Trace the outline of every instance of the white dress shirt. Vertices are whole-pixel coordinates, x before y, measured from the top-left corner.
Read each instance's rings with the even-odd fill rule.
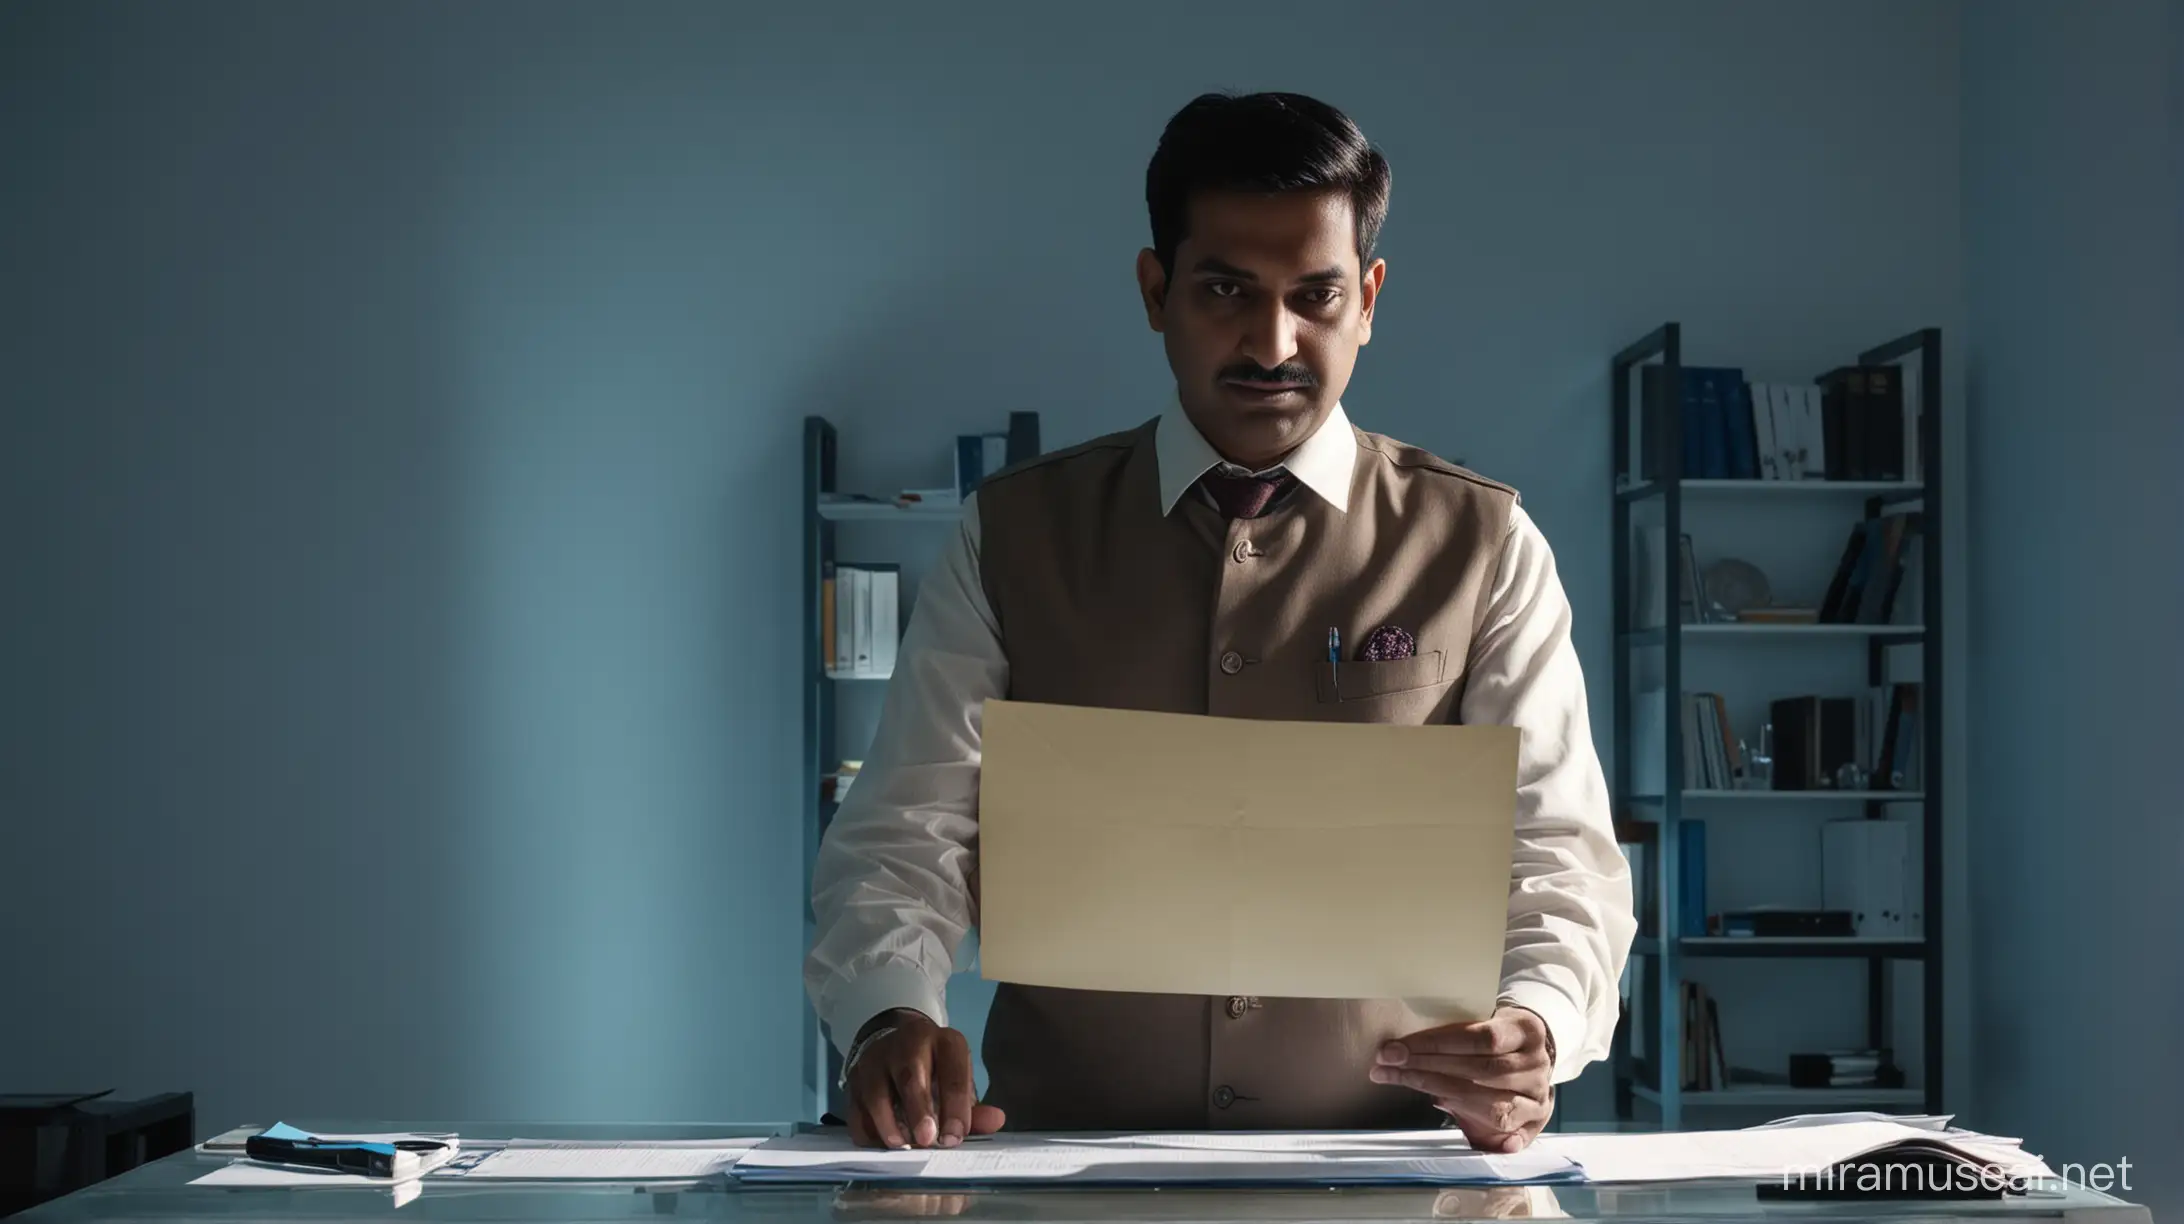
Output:
[[[910,1007],[946,1025],[946,983],[972,922],[967,876],[975,854],[983,700],[1008,693],[1008,660],[980,578],[979,518],[974,494],[965,502],[960,528],[918,592],[871,748],[819,851],[813,883],[817,936],[804,976],[818,1015],[845,1051],[861,1025],[884,1010]],[[1522,729],[1502,998],[1543,1018],[1556,1046],[1555,1082],[1573,1079],[1587,1063],[1607,1057],[1619,1011],[1619,982],[1635,927],[1630,874],[1613,832],[1607,790],[1591,737],[1583,676],[1571,639],[1572,616],[1547,542],[1520,506],[1511,515],[1480,636],[1471,644],[1458,715],[1462,723],[1512,725]],[[1321,428],[1281,464],[1311,493],[1346,508],[1357,442],[1339,404]],[[1163,512],[1169,512],[1209,468],[1228,466],[1181,412],[1171,405],[1155,432]],[[1430,940],[1430,932],[1401,931],[1389,937]]]

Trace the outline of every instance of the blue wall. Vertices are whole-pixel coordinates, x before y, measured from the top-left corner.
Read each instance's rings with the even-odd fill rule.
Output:
[[[1668,317],[1686,324],[1690,357],[1797,379],[1913,326],[1962,327],[1956,10],[1949,3],[1388,5],[1365,19],[1302,3],[875,6],[855,19],[793,6],[518,4],[122,5],[53,1],[0,7],[0,329],[10,633],[1,636],[0,917],[0,978],[29,990],[0,1013],[0,1082],[196,1088],[207,1127],[298,1113],[551,1119],[776,1117],[796,1108],[798,843],[795,467],[800,416],[822,411],[844,425],[846,480],[881,489],[937,479],[948,434],[1035,407],[1058,445],[1156,412],[1167,373],[1133,298],[1144,162],[1167,115],[1206,87],[1303,88],[1350,109],[1396,167],[1383,314],[1349,401],[1356,418],[1514,482],[1559,550],[1592,676],[1607,673],[1606,354]],[[339,1064],[311,1055],[327,1025],[374,1036]]]
[[[2101,16],[2031,1],[1968,5],[1964,30],[1966,239],[1970,325],[1971,703],[1977,1089],[1986,1126],[2021,1136],[2054,1162],[2132,1162],[2134,1195],[2156,1213],[2184,1208],[2184,1181],[2174,1155],[2184,1148],[2184,1017],[2177,886],[2184,848],[2177,783],[2178,692],[2184,691],[2184,560],[2176,535],[2184,513],[2184,195],[2184,3],[2141,0],[2100,5]]]

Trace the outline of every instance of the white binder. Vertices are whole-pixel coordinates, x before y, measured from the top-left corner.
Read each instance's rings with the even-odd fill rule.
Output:
[[[1830,910],[1845,910],[1851,912],[1854,934],[1860,937],[1905,938],[1913,936],[1910,825],[1902,820],[1834,820],[1823,825],[1823,907]]]

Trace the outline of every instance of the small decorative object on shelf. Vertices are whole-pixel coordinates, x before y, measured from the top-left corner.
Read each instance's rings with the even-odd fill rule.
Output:
[[[1773,779],[1773,727],[1771,723],[1763,723],[1760,729],[1758,750],[1752,751],[1746,748],[1743,741],[1739,741],[1740,751],[1744,751],[1746,764],[1742,785],[1747,790],[1763,791],[1772,789]]]
[[[1727,622],[1741,620],[1746,612],[1766,608],[1771,598],[1771,589],[1766,575],[1755,564],[1735,558],[1723,558],[1708,566],[1704,572],[1702,582],[1712,621]]]

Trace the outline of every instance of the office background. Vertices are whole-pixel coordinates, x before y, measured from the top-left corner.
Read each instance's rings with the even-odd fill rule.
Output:
[[[0,781],[0,1087],[193,1088],[208,1126],[312,1112],[409,1118],[756,1119],[789,1115],[799,1097],[798,424],[810,412],[843,425],[845,486],[943,484],[950,436],[1035,408],[1053,447],[1158,411],[1168,374],[1133,298],[1145,161],[1168,114],[1203,88],[1298,88],[1350,110],[1395,166],[1383,313],[1347,401],[1357,419],[1516,484],[1557,550],[1604,734],[1608,656],[1606,354],[1666,317],[1686,324],[1690,359],[1800,380],[1873,340],[1930,324],[1948,336],[1951,594],[1950,1028],[1954,1107],[2060,1161],[2176,1151],[2183,1136],[2174,753],[2184,599],[2177,562],[2184,14],[2177,1],[1319,5],[1256,3],[813,7],[749,4],[10,4],[0,8],[0,472],[9,569]],[[1567,1108],[1606,1116],[1590,1079]]]

